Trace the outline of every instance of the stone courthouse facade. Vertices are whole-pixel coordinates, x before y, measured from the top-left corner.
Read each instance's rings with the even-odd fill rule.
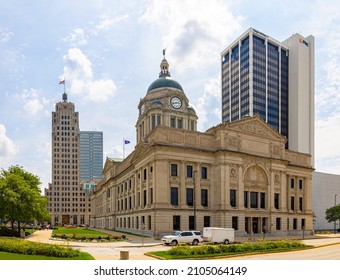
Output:
[[[99,228],[107,228],[138,233],[144,233],[158,238],[175,230],[201,230],[207,226],[235,228],[237,236],[250,234],[285,235],[308,233],[312,231],[313,225],[312,200],[312,176],[311,155],[285,150],[286,139],[258,116],[245,118],[231,123],[218,125],[203,132],[197,132],[197,115],[191,106],[180,84],[171,78],[165,57],[161,63],[161,72],[159,78],[151,84],[145,97],[141,99],[138,107],[139,117],[136,123],[137,143],[133,152],[120,163],[108,158],[104,167],[102,180],[96,187],[91,197],[92,213],[90,225]]]

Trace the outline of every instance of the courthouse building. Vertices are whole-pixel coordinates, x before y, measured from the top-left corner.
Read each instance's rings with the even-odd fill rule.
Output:
[[[284,235],[310,233],[313,228],[312,199],[312,169],[311,155],[285,149],[286,138],[268,124],[258,115],[215,126],[204,132],[197,131],[197,115],[194,109],[189,105],[189,101],[181,85],[170,77],[168,61],[164,58],[161,63],[160,77],[150,85],[145,96],[141,99],[138,106],[139,116],[136,122],[136,131],[137,143],[133,152],[121,162],[107,158],[104,168],[102,181],[96,186],[91,198],[91,216],[90,225],[99,228],[106,228],[138,233],[142,232],[156,238],[176,230],[200,230],[208,226],[235,228],[237,235],[258,234]]]

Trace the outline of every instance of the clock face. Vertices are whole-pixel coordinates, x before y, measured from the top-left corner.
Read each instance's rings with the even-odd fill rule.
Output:
[[[170,101],[171,105],[173,108],[177,109],[181,108],[182,104],[182,102],[180,98],[176,97],[172,97]]]

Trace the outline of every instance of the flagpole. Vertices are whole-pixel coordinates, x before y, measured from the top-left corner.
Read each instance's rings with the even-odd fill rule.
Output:
[[[125,140],[123,137],[123,161],[125,158]]]
[[[66,95],[66,81],[64,76],[64,92]]]

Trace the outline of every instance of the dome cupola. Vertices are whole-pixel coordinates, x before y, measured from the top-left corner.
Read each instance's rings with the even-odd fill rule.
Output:
[[[182,87],[179,83],[171,78],[169,68],[169,64],[165,57],[165,48],[163,51],[163,58],[160,64],[160,69],[159,78],[154,81],[149,87],[145,96],[140,101],[138,106],[139,112],[139,116],[136,124],[137,140],[138,144],[141,140],[145,141],[150,133],[158,126],[167,126],[176,129],[182,129],[196,131],[197,127],[197,116],[195,110],[191,107]]]

